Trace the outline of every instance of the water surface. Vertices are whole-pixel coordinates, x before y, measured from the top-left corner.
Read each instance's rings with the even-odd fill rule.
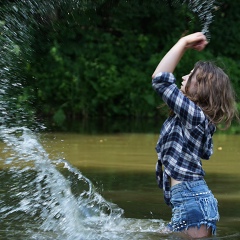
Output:
[[[156,185],[154,173],[156,158],[154,147],[158,138],[158,134],[146,133],[141,134],[129,133],[104,134],[54,133],[43,134],[38,138],[27,131],[25,134],[21,128],[22,136],[18,131],[18,142],[8,139],[14,146],[15,152],[11,153],[7,151],[1,155],[1,169],[0,173],[1,181],[0,201],[1,221],[0,235],[2,239],[122,239],[176,239],[176,236],[166,231],[166,226],[171,216],[171,209],[164,204],[162,191]],[[240,192],[239,160],[240,150],[239,145],[240,135],[214,135],[214,154],[210,161],[203,162],[206,173],[206,180],[219,202],[219,208],[221,219],[218,225],[218,238],[236,239],[240,238],[240,212],[239,208]],[[2,142],[2,148],[6,147]]]
[[[170,209],[164,204],[162,192],[158,189],[155,181],[154,170],[156,159],[156,154],[154,148],[159,134],[111,134],[103,135],[66,134],[56,133],[47,136],[48,140],[47,142],[52,151],[63,152],[66,159],[82,171],[82,173],[94,182],[94,184],[104,197],[124,209],[124,216],[129,218],[148,219],[162,219],[167,222],[170,219],[171,213]],[[203,166],[206,173],[206,181],[219,202],[219,209],[221,218],[219,223],[218,236],[224,237],[236,234],[240,237],[240,210],[239,206],[240,198],[240,177],[239,173],[240,165],[240,135],[234,135],[216,134],[214,137],[214,153],[211,159],[207,161],[203,161]]]

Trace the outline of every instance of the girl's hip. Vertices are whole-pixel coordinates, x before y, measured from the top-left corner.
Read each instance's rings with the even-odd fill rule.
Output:
[[[170,225],[173,231],[181,231],[189,228],[190,227],[199,227],[204,224],[212,228],[212,232],[214,235],[216,228],[216,221],[219,220],[218,205],[217,201],[208,187],[204,180],[198,180],[196,181],[182,182],[176,185],[171,188],[171,197],[172,213],[172,217]]]

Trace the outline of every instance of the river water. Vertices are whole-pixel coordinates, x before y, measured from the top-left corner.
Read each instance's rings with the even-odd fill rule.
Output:
[[[40,133],[45,127],[37,123],[33,117],[29,116],[25,100],[20,105],[18,95],[23,90],[21,69],[29,60],[31,54],[32,28],[38,29],[38,22],[33,16],[38,15],[40,19],[55,13],[57,7],[69,6],[73,8],[84,8],[86,1],[70,0],[52,0],[50,1],[10,1],[1,9],[0,68],[0,101],[1,105],[0,122],[1,151],[0,156],[0,239],[7,240],[24,240],[28,239],[41,240],[84,240],[145,239],[177,239],[178,237],[168,231],[166,227],[171,215],[171,211],[163,202],[162,191],[157,188],[154,170],[156,156],[154,148],[158,137],[157,133],[123,133],[119,129],[117,133],[99,134],[69,133]],[[239,157],[239,135],[215,135],[214,139],[215,145],[214,154],[210,162],[204,162],[204,167],[207,173],[206,178],[208,183],[218,200],[221,218],[218,227],[217,239],[240,239],[240,219],[239,200],[240,196]],[[189,6],[199,17],[203,24],[203,30],[207,34],[209,25],[212,20],[211,12],[213,1],[199,1],[191,1]]]
[[[14,136],[22,139],[14,147],[17,151],[10,153],[6,151],[1,155],[1,169],[0,174],[1,186],[0,211],[1,215],[0,228],[0,239],[118,239],[177,239],[177,236],[167,231],[166,227],[171,215],[171,209],[164,204],[162,192],[155,183],[154,169],[156,158],[154,147],[159,134],[149,133],[86,134],[74,133],[48,133],[37,136],[25,129],[14,129]],[[240,178],[239,174],[240,164],[240,135],[215,134],[214,139],[214,153],[211,160],[202,163],[206,172],[206,181],[218,200],[221,219],[218,225],[217,239],[240,239],[240,211],[239,207],[240,193]],[[2,149],[14,141],[9,138],[9,142],[1,145]]]
[[[74,134],[63,135],[59,134],[57,138],[64,140],[63,145],[66,158],[75,166],[81,169],[83,173],[95,182],[98,187],[102,190],[102,195],[117,204],[124,209],[126,217],[145,219],[162,219],[167,222],[170,218],[171,211],[164,203],[162,197],[162,192],[157,188],[155,180],[154,169],[156,159],[155,146],[159,134],[131,134],[99,135],[93,136]],[[221,217],[218,234],[222,236],[237,234],[239,238],[240,228],[240,200],[240,135],[232,135],[216,134],[214,137],[214,153],[210,161],[203,161],[204,170],[206,171],[206,180],[219,202],[219,209]]]

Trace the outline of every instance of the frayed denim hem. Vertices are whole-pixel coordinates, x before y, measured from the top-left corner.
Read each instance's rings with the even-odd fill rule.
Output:
[[[216,235],[216,224],[220,217],[218,211],[218,204],[217,200],[207,186],[205,181],[199,180],[200,181],[183,182],[172,187],[171,191],[172,215],[171,221],[169,224],[169,228],[174,232],[181,232],[188,229],[192,227],[196,227],[200,228],[204,224],[207,228],[207,229],[211,228],[212,235]]]
[[[173,225],[175,224],[169,223],[168,226],[169,230],[173,232],[182,232],[189,229],[189,228],[194,227],[198,227],[199,230],[201,226],[204,225],[208,228],[207,229],[211,228],[212,234],[212,235],[216,235],[216,221],[210,222],[212,221],[202,221],[199,223],[195,223],[187,224],[183,221],[182,223],[178,225]]]

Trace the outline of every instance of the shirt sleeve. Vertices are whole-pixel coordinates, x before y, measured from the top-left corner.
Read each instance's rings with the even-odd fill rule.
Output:
[[[182,123],[183,124],[184,124],[186,128],[190,129],[198,125],[203,121],[206,119],[206,118],[203,112],[199,106],[198,106],[183,94],[178,88],[176,84],[176,80],[173,74],[171,73],[163,72],[159,72],[152,81],[152,86],[155,91],[161,96],[163,100],[174,112],[180,119]]]

